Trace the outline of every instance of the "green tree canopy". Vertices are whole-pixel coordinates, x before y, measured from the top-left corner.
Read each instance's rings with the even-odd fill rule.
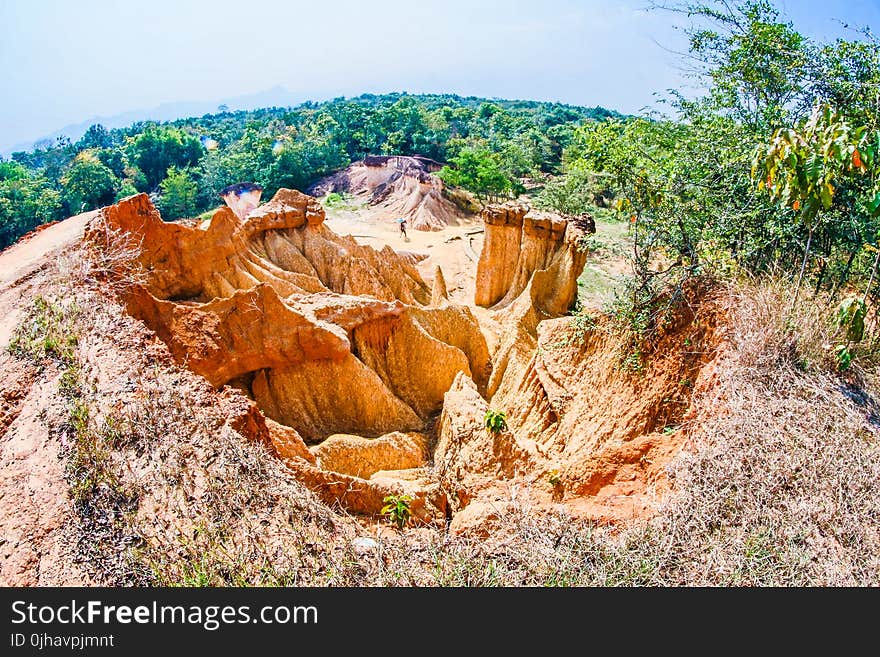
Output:
[[[38,186],[48,200],[60,195],[79,210],[73,192],[65,192],[65,176],[83,151],[97,158],[121,183],[116,195],[158,191],[169,168],[186,169],[198,188],[196,203],[198,212],[217,205],[217,191],[234,182],[251,181],[264,185],[268,197],[281,186],[304,190],[321,177],[331,173],[368,154],[390,153],[406,155],[421,154],[442,162],[458,157],[464,149],[491,152],[493,161],[482,175],[481,194],[505,196],[506,179],[516,189],[519,177],[535,177],[560,171],[563,149],[571,143],[576,126],[585,120],[618,115],[608,110],[534,101],[491,100],[447,94],[414,95],[397,93],[333,99],[322,103],[308,102],[294,108],[266,108],[247,111],[227,111],[160,124],[142,121],[116,130],[94,124],[76,144],[65,138],[41,142],[34,151],[13,153],[14,163],[3,163],[1,178],[27,180],[26,187]],[[37,219],[35,214],[9,224],[10,236],[30,229]]]
[[[507,196],[514,189],[514,181],[503,172],[499,157],[487,149],[479,149],[465,148],[456,156],[450,160],[451,166],[446,166],[439,172],[439,176],[448,184],[460,187],[472,192],[482,201]]]
[[[165,220],[173,220],[185,217],[191,217],[197,214],[197,199],[198,189],[195,182],[187,170],[172,167],[168,170],[167,175],[160,185],[161,195],[159,201],[159,208]]]
[[[24,167],[14,162],[0,162],[0,249],[12,244],[18,237],[41,224],[59,220],[63,217],[63,205],[60,193],[49,185],[49,181],[42,176],[34,175]]]
[[[119,180],[108,167],[101,162],[93,151],[88,150],[82,152],[76,157],[62,177],[61,181],[64,187],[63,198],[71,214],[113,203],[116,192],[119,187]]]
[[[144,174],[149,190],[155,190],[171,167],[183,168],[196,165],[202,157],[204,150],[199,139],[183,130],[172,126],[158,126],[152,125],[132,139],[129,149],[131,159]]]
[[[76,148],[80,150],[93,149],[105,149],[114,147],[114,139],[111,133],[101,124],[91,125],[83,136],[76,144]]]

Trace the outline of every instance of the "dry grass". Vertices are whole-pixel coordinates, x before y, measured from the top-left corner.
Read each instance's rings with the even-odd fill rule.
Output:
[[[86,239],[83,240],[77,249],[59,259],[57,266],[61,280],[65,285],[100,291],[112,297],[122,298],[131,287],[146,283],[147,276],[139,260],[142,246],[142,237],[138,237],[107,224],[103,215],[99,214],[90,224]]]
[[[497,519],[497,527],[489,537],[445,534],[441,531],[418,529],[408,530],[397,536],[389,536],[387,532],[376,531],[373,536],[377,547],[359,556],[366,569],[362,584],[374,586],[635,586],[656,584],[657,554],[644,549],[647,535],[645,528],[615,535],[607,528],[596,528],[588,524],[574,521],[563,513],[551,513],[533,509],[521,492],[504,505]]]
[[[679,549],[679,564],[672,572],[676,583],[703,584],[819,585],[877,585],[880,581],[880,449],[878,416],[871,391],[859,387],[865,381],[828,372],[826,346],[830,330],[824,303],[805,304],[791,317],[780,311],[789,292],[782,285],[745,285],[730,292],[729,348],[718,368],[719,383],[696,403],[700,411],[692,433],[693,448],[674,464],[677,495],[658,519],[658,526]]]
[[[832,369],[834,365],[830,346],[834,333],[831,317],[832,308],[829,298],[802,299],[796,308],[790,310],[791,287],[789,283],[776,279],[766,279],[759,282],[745,282],[729,290],[731,333],[736,347],[737,367],[756,373],[772,372],[776,367],[787,368],[794,366],[802,369],[819,368]]]

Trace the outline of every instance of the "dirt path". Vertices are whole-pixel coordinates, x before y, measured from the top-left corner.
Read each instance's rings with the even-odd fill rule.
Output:
[[[72,247],[82,236],[86,225],[98,212],[91,211],[48,226],[32,233],[0,253],[0,350],[7,346],[13,328],[17,323],[21,313],[22,299],[29,287],[28,280],[55,262],[57,257]]]
[[[0,360],[6,372],[0,384],[0,396],[12,402],[9,409],[12,421],[0,437],[0,586],[63,586],[92,584],[91,578],[77,565],[74,555],[76,548],[74,534],[70,524],[74,514],[64,474],[64,463],[59,455],[60,444],[50,431],[46,419],[47,410],[60,402],[57,398],[57,375],[38,374],[35,381],[31,378],[35,373],[24,368],[4,353]],[[19,400],[15,399],[16,394],[24,396]]]
[[[51,225],[34,232],[0,253],[0,291],[10,285],[42,268],[51,260],[51,256],[69,247],[81,237],[88,222],[97,215],[98,210],[81,214]]]
[[[59,455],[60,445],[48,428],[47,412],[63,403],[57,396],[57,374],[51,367],[43,372],[31,365],[15,358],[5,351],[15,326],[33,296],[40,293],[54,261],[81,238],[84,228],[96,212],[89,212],[39,230],[0,253],[0,400],[0,586],[89,585],[91,580],[74,561],[73,554],[75,547],[69,523],[74,514],[64,475],[64,464]]]

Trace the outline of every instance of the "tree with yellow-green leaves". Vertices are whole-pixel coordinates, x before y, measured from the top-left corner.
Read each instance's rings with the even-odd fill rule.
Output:
[[[118,179],[108,167],[102,163],[92,150],[86,150],[79,153],[62,176],[61,181],[63,188],[63,198],[67,205],[70,213],[74,214],[113,203],[120,183]]]
[[[198,187],[187,169],[178,169],[173,167],[168,170],[167,175],[160,186],[159,208],[164,220],[175,220],[180,218],[191,217],[197,214],[197,202]]]

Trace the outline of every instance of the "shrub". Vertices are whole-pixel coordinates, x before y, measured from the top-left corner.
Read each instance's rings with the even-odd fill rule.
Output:
[[[335,192],[331,192],[325,197],[324,202],[327,207],[333,207],[338,206],[343,204],[345,200],[343,196],[339,193]]]
[[[504,411],[497,411],[489,409],[486,413],[484,419],[486,428],[493,433],[498,433],[507,429],[506,414]]]
[[[398,529],[403,529],[412,516],[410,505],[412,498],[407,495],[389,495],[382,500],[385,504],[381,510],[381,514],[387,517],[390,523],[396,525]]]
[[[865,325],[865,317],[867,313],[867,308],[865,302],[853,296],[849,296],[842,301],[837,310],[836,322],[838,327],[846,330],[846,337],[848,341],[855,342],[861,341],[864,335]]]
[[[838,344],[835,349],[835,357],[839,371],[843,372],[849,369],[852,363],[853,358],[852,354],[847,345],[843,344]]]
[[[835,345],[835,357],[839,371],[843,372],[849,369],[853,360],[853,354],[850,348],[851,344],[863,340],[865,329],[865,317],[867,313],[867,307],[864,301],[850,295],[842,301],[837,309],[835,320],[837,327],[845,332],[846,343]]]

